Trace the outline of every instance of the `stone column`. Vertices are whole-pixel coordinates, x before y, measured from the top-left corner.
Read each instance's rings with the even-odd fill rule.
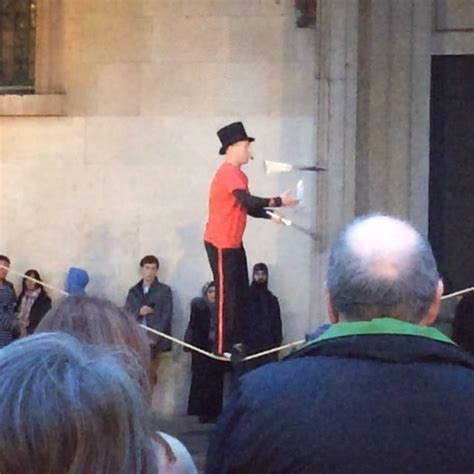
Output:
[[[359,78],[356,183],[356,214],[362,214],[367,212],[380,211],[410,219],[423,231],[427,231],[429,146],[429,92],[430,56],[429,49],[430,27],[430,2],[421,2],[413,0],[361,0],[359,22]]]
[[[353,218],[355,206],[356,113],[357,109],[357,68],[358,18],[359,0],[322,0],[318,2],[316,33],[317,37],[317,61],[316,84],[318,92],[317,99],[317,156],[315,162],[328,168],[328,172],[318,173],[317,178],[316,229],[319,237],[315,251],[314,286],[318,291],[314,292],[313,311],[312,316],[316,322],[323,322],[326,317],[323,294],[329,244],[339,230]]]

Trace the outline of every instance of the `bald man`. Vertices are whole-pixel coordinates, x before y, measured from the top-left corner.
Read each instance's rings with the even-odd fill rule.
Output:
[[[207,474],[230,473],[236,474],[279,473],[317,474],[334,473],[462,473],[474,472],[474,359],[459,349],[449,338],[430,326],[436,319],[443,289],[429,243],[408,223],[384,215],[373,215],[357,219],[340,234],[331,249],[327,278],[327,306],[331,327],[283,362],[268,365],[244,376],[217,425],[217,430],[208,454]]]

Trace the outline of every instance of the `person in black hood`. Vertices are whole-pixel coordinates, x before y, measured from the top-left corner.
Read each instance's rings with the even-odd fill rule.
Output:
[[[250,310],[245,319],[244,330],[244,340],[248,354],[253,354],[279,346],[282,341],[282,326],[280,308],[278,300],[268,288],[268,266],[264,263],[257,263],[253,268],[253,274],[249,294],[249,306]],[[278,353],[274,353],[267,356],[252,360],[246,363],[246,370],[248,371],[272,361],[278,361]]]

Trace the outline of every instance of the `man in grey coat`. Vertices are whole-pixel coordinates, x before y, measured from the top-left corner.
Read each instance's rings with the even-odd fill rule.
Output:
[[[129,290],[125,305],[128,311],[135,315],[139,323],[167,334],[171,334],[171,325],[173,305],[171,288],[167,285],[160,282],[157,277],[159,266],[159,262],[157,257],[153,255],[147,255],[141,259],[140,264],[142,279]],[[152,362],[151,367],[153,375],[156,376],[156,371],[159,364],[159,352],[171,351],[171,341],[149,333]]]

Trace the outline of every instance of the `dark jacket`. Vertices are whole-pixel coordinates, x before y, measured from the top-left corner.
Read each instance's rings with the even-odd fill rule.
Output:
[[[282,323],[278,298],[274,296],[272,292],[268,290],[267,284],[258,284],[254,281],[250,287],[249,291],[248,310],[244,315],[243,328],[243,339],[248,354],[253,354],[267,350],[281,345],[282,339]],[[274,353],[267,356],[263,357],[247,362],[245,366],[245,370],[251,370],[266,363],[278,360],[278,353]]]
[[[474,293],[467,293],[460,301],[456,308],[453,323],[452,339],[462,348],[474,356]]]
[[[204,297],[193,298],[191,302],[191,308],[190,319],[185,334],[185,341],[191,344],[207,351],[211,351],[211,342],[209,336],[210,328],[211,310]],[[206,372],[208,368],[208,362],[214,362],[206,356],[193,351],[191,352],[192,362],[192,371],[202,371]]]
[[[0,348],[9,344],[13,339],[13,331],[15,323],[14,312],[16,301],[16,294],[13,285],[8,281],[4,281],[0,288]]]
[[[166,334],[171,334],[171,325],[173,308],[172,293],[171,288],[155,279],[146,295],[143,292],[143,279],[129,290],[125,305],[128,311],[135,315],[135,316],[140,323],[144,323],[148,326]],[[152,343],[158,351],[170,351],[172,346],[171,341],[148,333]],[[153,307],[153,312],[145,318],[139,314],[140,308],[145,305]]]
[[[30,310],[29,319],[29,324],[27,328],[27,334],[33,334],[35,330],[39,323],[47,312],[51,309],[51,299],[46,292],[42,289],[39,294],[37,298],[33,304]],[[25,292],[23,292],[19,295],[16,307],[16,312],[20,311],[22,300],[24,296]]]
[[[216,417],[221,413],[223,401],[223,379],[226,368],[225,363],[211,359],[204,355],[191,351],[192,362],[191,364],[192,376],[190,390],[188,400],[188,415]],[[185,336],[185,341],[204,350],[211,351],[211,343],[209,338],[211,311],[205,299],[203,297],[192,299],[190,319]]]
[[[366,473],[402,474],[407,473],[474,473],[474,358],[462,351],[436,329],[417,326],[388,318],[368,322],[342,323],[332,326],[314,342],[310,343],[285,361],[267,365],[244,376],[218,422],[216,434],[210,445],[206,473],[258,474],[295,473],[301,474]]]
[[[277,297],[264,285],[260,286],[253,282],[249,290],[249,311],[245,320],[245,341],[249,352],[253,353],[272,348],[281,344],[282,340],[282,325],[279,302]]]

